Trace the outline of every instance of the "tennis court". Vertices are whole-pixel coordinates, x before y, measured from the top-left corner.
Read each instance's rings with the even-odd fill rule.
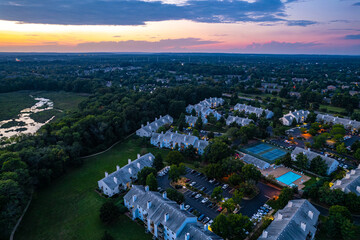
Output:
[[[281,157],[282,157],[287,153],[284,151],[279,149],[276,149],[272,150],[263,154],[261,154],[261,156],[272,161],[273,161]]]
[[[253,147],[247,148],[247,151],[252,152],[250,153],[258,154],[266,151],[272,148],[272,146],[265,144],[259,144]]]
[[[243,151],[258,158],[267,162],[272,163],[276,160],[284,156],[287,152],[288,151],[279,148],[273,145],[265,143],[258,143],[258,144],[250,146],[247,148],[243,149]]]

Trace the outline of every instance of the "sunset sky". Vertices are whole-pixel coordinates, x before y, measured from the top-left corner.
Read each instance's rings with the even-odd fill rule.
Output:
[[[0,52],[220,52],[233,53],[342,54],[360,55],[360,0],[354,0],[0,0]]]

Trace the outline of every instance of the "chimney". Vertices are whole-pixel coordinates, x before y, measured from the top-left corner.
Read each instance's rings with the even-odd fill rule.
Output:
[[[291,201],[289,201],[287,205],[287,207],[291,207],[290,208],[293,206],[293,202]]]
[[[132,163],[131,162],[131,159],[128,159],[128,164]]]
[[[148,201],[147,204],[147,209],[150,209],[151,205],[151,201]]]
[[[140,154],[137,154],[137,159],[141,158],[140,157]]]
[[[167,212],[164,216],[164,220],[166,223],[169,219],[169,214]]]
[[[116,177],[115,176],[113,179],[116,185],[118,182]]]
[[[335,185],[341,185],[342,180],[341,182],[341,180],[337,180],[335,183]]]
[[[137,198],[137,196],[135,195],[133,195],[133,202],[135,202]]]
[[[308,151],[311,151],[311,148],[308,148]]]
[[[118,172],[120,169],[120,168],[117,164],[116,169]]]
[[[264,230],[261,237],[263,238],[267,238],[268,236],[268,232],[265,230]]]
[[[141,128],[145,127],[144,126],[144,124],[141,124]]]
[[[105,172],[105,177],[108,177],[108,172]]]
[[[132,169],[130,167],[128,170],[131,175],[132,173]]]
[[[158,120],[156,116],[155,119],[156,122]]]
[[[185,238],[185,240],[190,240],[190,233],[186,233]]]
[[[306,223],[302,222],[301,223],[301,229],[304,231],[306,231]]]
[[[184,203],[183,203],[181,204],[180,205],[180,210],[184,210]]]
[[[149,122],[147,122],[147,125],[149,125]]]
[[[282,220],[283,216],[281,213],[278,213],[276,220]]]
[[[350,175],[354,175],[356,173],[356,169],[355,171],[354,169],[350,171]]]
[[[313,214],[315,214],[311,211],[308,211],[308,215],[310,219],[313,219]]]
[[[167,199],[167,192],[165,192],[167,191],[163,192],[162,197],[165,199]]]
[[[145,186],[145,191],[148,192],[149,190],[149,186]]]
[[[140,163],[138,161],[137,166],[140,170],[141,168]]]
[[[356,189],[357,192],[360,193],[360,186],[357,186]]]
[[[350,178],[350,174],[348,173],[345,175],[345,179],[349,179]]]

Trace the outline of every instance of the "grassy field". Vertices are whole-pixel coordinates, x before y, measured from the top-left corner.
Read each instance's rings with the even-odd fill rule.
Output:
[[[168,150],[161,150],[154,148],[142,148],[138,140],[132,138],[117,145],[109,151],[97,156],[85,159],[84,165],[77,169],[71,170],[62,177],[56,180],[49,186],[45,189],[38,191],[16,234],[14,239],[61,240],[75,239],[77,240],[100,239],[106,229],[116,239],[126,240],[151,239],[151,234],[145,234],[145,228],[133,222],[125,216],[121,216],[120,220],[112,226],[106,226],[101,223],[99,217],[99,209],[106,199],[100,196],[94,191],[97,186],[97,181],[104,177],[104,171],[112,172],[116,169],[116,165],[122,166],[126,164],[128,159],[135,159],[138,153],[147,151],[155,154],[159,152],[166,156]]]
[[[57,112],[73,110],[77,108],[78,104],[82,101],[86,99],[87,95],[83,94],[65,92],[61,92],[29,91],[17,91],[19,92],[4,93],[0,94],[0,121],[9,119],[14,118],[19,114],[22,109],[30,107],[34,105],[36,101],[29,96],[31,95],[35,97],[42,97],[51,99],[54,103],[54,107],[59,110],[62,110]]]

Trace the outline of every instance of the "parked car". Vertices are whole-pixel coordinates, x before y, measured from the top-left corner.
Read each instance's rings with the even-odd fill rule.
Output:
[[[209,222],[211,220],[209,219],[211,218],[207,217],[203,219],[205,220],[201,221],[205,224]]]
[[[190,213],[194,211],[194,208],[192,207],[188,210]]]
[[[199,190],[203,192],[206,190],[206,187],[203,187]]]
[[[228,184],[224,184],[222,187],[223,190],[224,188],[224,190],[228,188],[229,185]]]
[[[233,212],[235,214],[237,214],[238,213],[240,209],[239,208],[235,208]]]
[[[202,213],[198,218],[197,220],[200,221],[204,219],[205,217],[204,213],[203,215]]]
[[[215,179],[211,179],[210,181],[209,179],[209,183],[214,183],[215,181]]]
[[[184,210],[188,210],[190,207],[190,205],[185,205]]]
[[[191,195],[192,199],[193,198],[198,194],[195,192],[193,192]]]
[[[197,182],[193,182],[189,185],[193,187],[196,183]]]
[[[207,223],[211,226],[213,222],[213,220],[211,220]]]
[[[197,199],[201,197],[202,195],[201,194],[197,194],[195,197],[195,199]]]
[[[219,207],[217,210],[217,212],[221,212],[222,211],[222,207]]]
[[[201,202],[202,203],[206,203],[208,200],[208,198],[204,198]]]

